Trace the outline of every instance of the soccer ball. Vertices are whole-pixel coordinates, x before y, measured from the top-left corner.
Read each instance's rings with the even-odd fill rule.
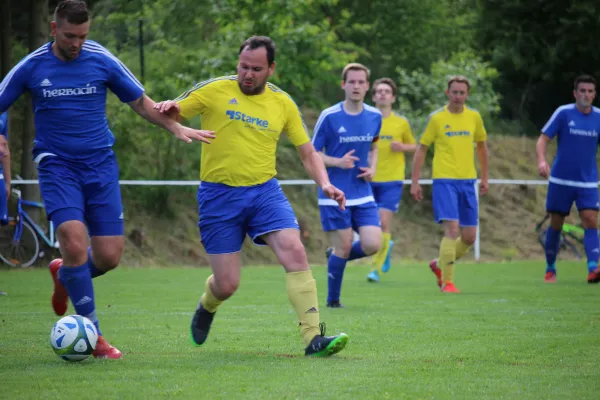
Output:
[[[70,315],[62,318],[55,323],[50,334],[50,343],[55,353],[64,360],[72,362],[81,361],[89,357],[95,349],[98,338],[98,333],[96,328],[92,322],[88,319],[79,315]]]

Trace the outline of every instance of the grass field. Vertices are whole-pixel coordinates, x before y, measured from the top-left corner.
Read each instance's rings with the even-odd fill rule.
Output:
[[[542,284],[543,266],[541,262],[502,264],[462,264],[457,266],[456,281],[463,294],[440,294],[426,265],[395,265],[382,283],[370,284],[365,281],[366,267],[348,266],[341,299],[346,309],[320,310],[330,335],[343,330],[351,336],[346,350],[328,359],[305,358],[294,314],[288,303],[283,272],[277,267],[253,267],[244,269],[240,291],[218,311],[208,342],[201,348],[192,347],[189,340],[189,322],[209,270],[182,268],[148,269],[122,268],[96,280],[96,302],[103,331],[108,340],[124,352],[123,360],[88,360],[78,363],[66,363],[53,354],[48,342],[50,329],[57,318],[49,307],[51,280],[47,270],[0,270],[0,288],[10,294],[0,297],[0,399],[13,399],[110,398],[279,399],[463,399],[594,399],[600,396],[600,362],[599,355],[600,313],[598,309],[600,286],[585,284],[586,273],[583,263],[564,263],[559,266],[558,284]],[[326,293],[326,272],[322,266],[314,269],[323,305]]]

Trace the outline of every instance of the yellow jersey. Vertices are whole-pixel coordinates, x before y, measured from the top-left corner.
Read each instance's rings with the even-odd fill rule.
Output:
[[[205,182],[220,183],[232,186],[251,186],[265,183],[276,175],[276,146],[282,132],[285,132],[295,147],[310,142],[308,134],[299,109],[289,95],[272,84],[267,83],[264,92],[258,95],[245,95],[239,88],[236,75],[216,78],[199,83],[175,99],[181,110],[181,116],[188,119],[200,114],[202,129],[214,131],[216,138],[209,144],[202,144],[201,157],[200,179]]]
[[[380,182],[401,181],[405,179],[405,156],[404,152],[396,152],[391,149],[391,142],[396,141],[405,144],[415,144],[415,139],[409,121],[404,117],[392,113],[392,114],[382,120],[382,126],[380,132],[379,139],[376,143],[378,151],[378,156],[375,174],[373,178],[373,182]]]
[[[435,144],[433,163],[433,179],[477,179],[477,174],[475,166],[474,143],[486,141],[487,135],[482,119],[478,111],[465,106],[462,113],[451,113],[445,106],[430,114],[419,143],[428,146]]]

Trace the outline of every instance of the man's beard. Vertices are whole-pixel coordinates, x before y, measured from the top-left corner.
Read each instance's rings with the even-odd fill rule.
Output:
[[[254,87],[248,87],[243,85],[242,83],[238,82],[239,87],[242,92],[247,95],[255,95],[259,94],[263,92],[266,85],[266,82],[261,85]]]

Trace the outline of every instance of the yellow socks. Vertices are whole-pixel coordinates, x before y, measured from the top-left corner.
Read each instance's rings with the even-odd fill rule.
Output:
[[[320,318],[317,294],[316,282],[313,278],[311,270],[297,272],[290,272],[286,274],[286,283],[289,300],[297,314],[302,337],[306,346],[308,346],[314,337],[320,334],[319,324]]]
[[[202,296],[200,300],[203,308],[207,311],[212,313],[216,312],[217,308],[223,301],[216,298],[212,292],[210,288],[210,281],[213,276],[214,275],[210,275],[207,279],[205,285],[205,291]]]
[[[447,237],[443,237],[440,246],[440,250],[438,262],[438,266],[442,269],[443,275],[443,282],[444,284],[453,282],[454,263],[456,259],[456,241],[453,239]]]
[[[466,254],[467,254],[471,247],[470,245],[466,245],[462,240],[460,237],[456,240],[455,252],[456,252],[455,256],[455,260],[457,260],[464,256]]]
[[[390,233],[385,233],[385,231],[382,235],[382,244],[380,250],[374,255],[373,260],[373,266],[372,270],[377,270],[378,274],[382,274],[382,267],[386,260],[390,245],[391,235]]]

